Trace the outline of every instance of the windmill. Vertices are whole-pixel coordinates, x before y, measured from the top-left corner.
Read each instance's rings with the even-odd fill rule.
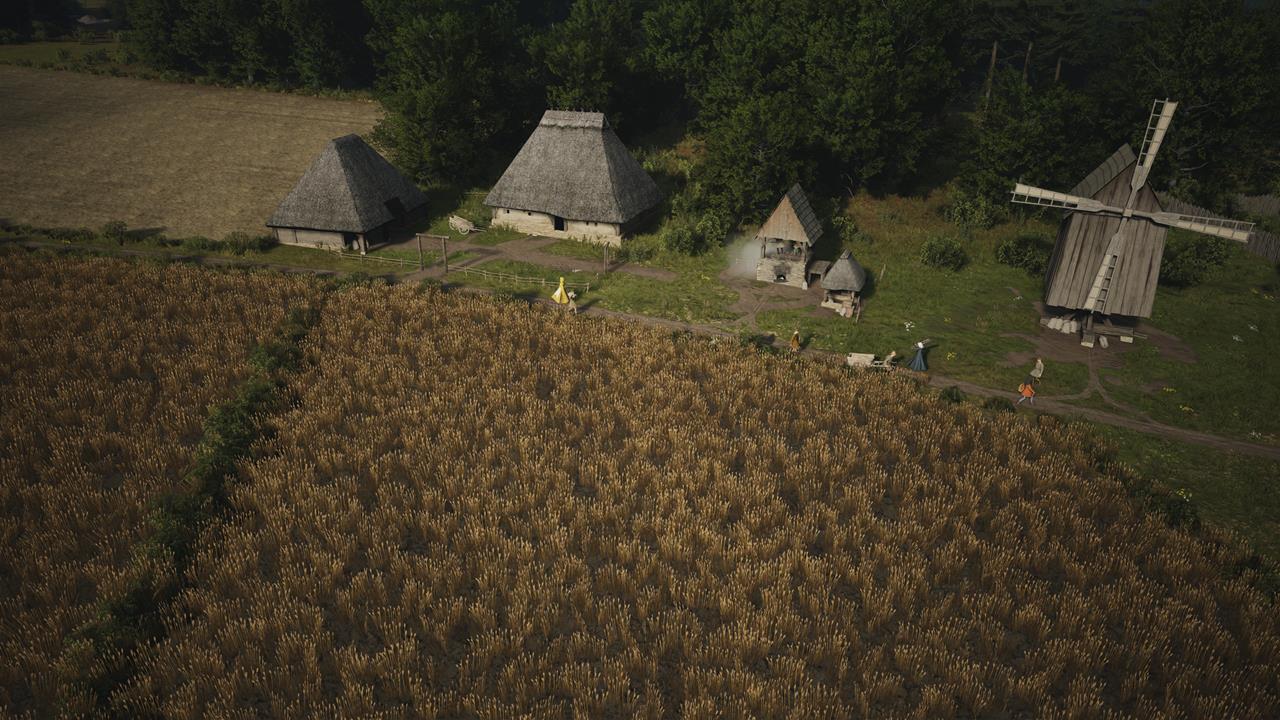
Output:
[[[1012,202],[1066,210],[1047,273],[1045,305],[1065,309],[1069,315],[1049,321],[1050,326],[1068,332],[1083,329],[1082,345],[1092,347],[1097,334],[1116,334],[1122,341],[1131,342],[1134,319],[1150,317],[1168,227],[1175,227],[1247,243],[1254,223],[1165,212],[1146,182],[1178,103],[1166,99],[1154,101],[1141,152],[1135,156],[1127,143],[1067,194],[1018,183],[1012,192]]]

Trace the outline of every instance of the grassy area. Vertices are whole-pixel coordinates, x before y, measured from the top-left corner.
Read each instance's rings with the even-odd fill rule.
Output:
[[[1010,335],[1036,336],[1040,330],[1034,302],[1040,297],[1041,280],[994,261],[994,248],[1007,237],[1024,232],[1051,232],[1051,228],[1038,222],[1025,226],[1009,224],[977,233],[963,241],[970,262],[958,272],[927,267],[920,262],[921,245],[932,235],[961,235],[942,215],[944,195],[937,191],[925,199],[858,196],[849,205],[864,238],[843,246],[832,231],[819,244],[819,257],[832,259],[847,248],[868,273],[865,309],[859,324],[826,311],[816,312],[811,308],[761,313],[759,320],[764,329],[785,337],[798,328],[814,347],[843,352],[854,351],[886,354],[893,349],[909,358],[913,342],[928,337],[937,343],[927,356],[932,371],[996,388],[1015,389],[1029,369],[1024,363],[1006,367],[1009,353],[1033,351],[1032,341]],[[1080,392],[1087,386],[1088,368],[1080,363],[1051,362],[1043,392],[1052,395]]]
[[[470,243],[486,246],[492,246],[527,236],[527,233],[501,228],[489,228],[490,209],[482,203],[487,190],[475,188],[464,190],[451,186],[436,185],[426,189],[428,200],[427,206],[429,214],[423,232],[447,236],[453,240],[465,240]],[[458,215],[469,220],[482,231],[464,236],[449,227],[449,215]]]
[[[554,283],[560,276],[571,282],[591,282],[591,290],[580,298],[579,304],[596,303],[606,309],[698,323],[732,320],[735,316],[724,308],[736,298],[733,293],[717,283],[707,283],[700,274],[680,273],[674,281],[663,281],[617,272],[602,276],[592,272],[565,272],[529,263],[507,260],[494,260],[477,265],[481,269],[543,279]],[[505,281],[468,274],[449,275],[451,282],[488,287],[521,295],[549,297],[555,286]]]
[[[1280,420],[1274,410],[1280,406],[1280,383],[1276,382],[1276,359],[1280,354],[1280,278],[1273,266],[1235,247],[1226,266],[1213,273],[1202,286],[1180,290],[1161,288],[1157,294],[1151,325],[1178,337],[1195,352],[1195,364],[1162,355],[1155,344],[1141,341],[1122,357],[1122,368],[1103,374],[1121,380],[1119,385],[1107,384],[1108,393],[1118,400],[1140,409],[1163,422],[1275,445],[1280,443]]]
[[[1239,532],[1256,551],[1265,556],[1273,563],[1280,562],[1280,463],[1258,458],[1165,440],[1138,432],[1107,426],[1094,425],[1095,432],[1114,447],[1117,459],[1131,466],[1167,491],[1185,491],[1203,520],[1212,525]]]
[[[0,63],[38,66],[62,64],[83,63],[124,66],[133,65],[121,61],[126,59],[120,42],[114,40],[88,43],[73,40],[67,41],[33,42],[0,45]]]

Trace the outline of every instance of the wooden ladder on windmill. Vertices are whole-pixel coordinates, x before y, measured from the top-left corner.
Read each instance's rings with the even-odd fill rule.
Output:
[[[1132,228],[1125,227],[1132,221],[1134,204],[1149,175],[1151,166],[1163,141],[1178,103],[1173,101],[1156,99],[1153,105],[1140,154],[1130,183],[1131,189],[1122,213],[1119,226],[1112,237],[1104,254],[1086,301],[1086,307],[1094,313],[1104,313],[1112,282],[1121,255],[1126,248]]]

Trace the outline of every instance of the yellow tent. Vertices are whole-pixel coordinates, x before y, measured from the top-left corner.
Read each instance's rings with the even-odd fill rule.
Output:
[[[564,278],[561,278],[561,284],[552,295],[552,300],[556,301],[558,305],[568,305],[568,293],[564,291]]]
[[[556,303],[564,305],[569,303],[570,299],[565,289],[565,281],[563,277],[559,277],[559,287],[552,296],[552,298]]]

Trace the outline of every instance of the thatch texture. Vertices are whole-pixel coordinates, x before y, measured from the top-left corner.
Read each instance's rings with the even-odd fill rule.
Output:
[[[624,224],[658,204],[662,198],[659,189],[614,133],[602,113],[547,110],[534,131],[485,199],[487,206],[541,212],[567,219]]]
[[[421,190],[358,136],[353,134],[331,140],[279,206],[266,225],[270,227],[303,228],[342,232],[366,233],[397,218],[386,203],[394,200],[399,202],[403,212],[411,212],[426,203],[426,196]]]
[[[1046,305],[1073,309],[1085,309],[1089,294],[1109,243],[1122,222],[1121,218],[1083,213],[1069,213],[1062,223],[1047,273]],[[1144,219],[1133,218],[1125,222],[1126,241],[1120,253],[1103,310],[1104,314],[1150,318],[1167,231],[1164,227]],[[1136,158],[1126,144],[1077,187],[1086,190],[1098,186],[1090,196],[1110,206],[1123,207],[1128,199]],[[1152,212],[1161,210],[1159,202],[1148,184],[1138,193],[1134,208]],[[1125,157],[1131,158],[1126,166],[1114,167]]]
[[[805,243],[811,247],[822,235],[822,226],[799,184],[795,184],[787,192],[766,222],[762,226],[757,234],[757,238],[782,240]]]
[[[821,286],[824,290],[855,292],[859,292],[863,289],[866,279],[865,271],[852,257],[847,249],[826,272],[822,277]]]

